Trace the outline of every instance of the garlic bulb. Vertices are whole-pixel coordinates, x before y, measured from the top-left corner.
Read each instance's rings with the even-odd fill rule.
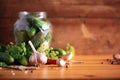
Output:
[[[32,65],[38,65],[42,63],[46,64],[47,63],[47,59],[46,55],[43,54],[38,52],[38,50],[37,52],[33,45],[31,41],[27,42],[29,43],[33,51],[33,53],[30,57],[29,59],[29,63]]]
[[[29,59],[30,66],[31,65],[37,65],[38,63],[36,54],[32,54]]]
[[[38,63],[41,63],[46,64],[47,63],[47,59],[46,55],[42,54],[43,53],[38,53],[37,55],[37,59]]]

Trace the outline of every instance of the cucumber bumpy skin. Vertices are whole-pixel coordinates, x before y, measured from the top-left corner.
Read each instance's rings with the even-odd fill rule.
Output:
[[[7,67],[7,64],[4,62],[0,62],[0,67]]]
[[[5,64],[10,64],[14,63],[14,58],[10,55],[6,53],[0,52],[0,61],[7,63]]]
[[[53,48],[51,49],[52,48],[48,49],[48,51],[46,53],[47,57],[55,59],[57,59],[63,56],[64,55],[66,55],[66,53],[63,49],[59,48]]]
[[[43,31],[44,31],[43,26],[46,25],[47,27],[48,23],[47,21],[44,21],[40,19],[33,16],[28,16],[27,20],[29,24],[30,25],[39,29]]]

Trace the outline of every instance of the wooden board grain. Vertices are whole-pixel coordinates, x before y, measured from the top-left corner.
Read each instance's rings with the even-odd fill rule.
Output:
[[[4,44],[8,44],[10,41],[14,42],[14,37],[13,33],[14,25],[15,21],[19,18],[18,13],[21,11],[27,11],[31,12],[42,11],[46,11],[48,14],[48,19],[52,22],[53,28],[53,37],[52,41],[51,46],[56,47],[65,48],[66,44],[68,43],[72,44],[75,48],[76,49],[76,53],[81,54],[107,54],[119,53],[120,49],[119,50],[120,41],[119,35],[120,37],[120,8],[119,3],[120,5],[120,0],[21,0],[23,1],[15,0],[0,0],[0,43]],[[83,23],[85,23],[84,25],[83,27]]]
[[[88,1],[81,0],[83,1],[79,0],[74,0],[76,1],[72,0],[68,1],[58,0],[53,0],[49,1],[49,0],[48,1],[44,0],[28,0],[30,1],[26,0],[22,1],[17,0],[7,1],[9,0],[5,1],[7,0],[2,0],[0,3],[1,4],[0,7],[0,17],[17,17],[19,12],[22,11],[27,11],[31,12],[40,11],[45,11],[47,12],[49,17],[101,17],[110,18],[108,17],[113,18],[120,18],[120,6],[118,5],[120,2],[119,0],[104,0],[106,1],[101,0],[95,1],[97,0],[86,0]],[[29,1],[29,5],[28,3]]]
[[[0,69],[0,79],[3,80],[3,79],[8,80],[13,79],[11,80],[15,79],[16,80],[25,79],[34,80],[32,79],[39,80],[48,79],[50,80],[57,79],[61,80],[59,79],[63,79],[68,80],[75,79],[73,80],[80,79],[78,80],[83,79],[81,80],[86,79],[84,80],[93,79],[95,80],[108,79],[106,80],[110,79],[114,80],[116,79],[120,79],[120,75],[119,77],[120,71],[120,65],[115,65],[111,64],[106,61],[107,57],[108,59],[112,59],[111,55],[80,55],[78,56],[76,55],[73,60],[75,61],[84,62],[82,63],[75,63],[70,64],[69,68],[61,67],[59,67],[55,65],[41,65],[39,69],[37,70],[30,71],[32,70],[25,71],[21,71],[12,69]],[[100,63],[103,62],[103,64]]]
[[[77,55],[78,54],[102,54],[106,53],[108,54],[119,53],[120,38],[119,37],[120,33],[120,29],[119,24],[120,26],[120,20],[118,19],[104,19],[100,18],[96,19],[97,18],[92,19],[84,18],[86,19],[82,19],[76,18],[78,19],[70,18],[49,18],[53,26],[53,35],[52,33],[53,38],[52,41],[51,46],[59,48],[63,48],[64,49],[67,44],[68,43],[69,43],[75,47]],[[12,18],[14,19],[10,18],[12,19],[0,19],[0,25],[1,23],[0,30],[0,43],[4,44],[8,44],[10,41],[14,42],[14,33],[13,35],[14,24],[16,20],[16,19]],[[85,20],[85,24],[83,26],[83,24]]]

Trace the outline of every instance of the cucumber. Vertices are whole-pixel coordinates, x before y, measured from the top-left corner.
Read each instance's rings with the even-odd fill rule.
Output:
[[[21,59],[18,60],[18,62],[22,65],[27,66],[28,65],[28,61],[26,57],[24,56],[22,56]]]
[[[64,55],[66,55],[66,53],[63,49],[59,48],[58,49],[54,49],[54,51],[56,51],[60,54],[58,56],[60,57]]]
[[[67,43],[66,52],[67,54],[72,53],[73,58],[75,54],[75,49],[72,45],[68,44]]]
[[[5,62],[6,64],[10,64],[14,63],[14,58],[10,55],[6,53],[0,52],[0,60],[1,62]]]
[[[39,47],[42,42],[43,44],[44,38],[44,37],[41,32],[38,32],[31,40],[35,48],[38,49],[38,47]]]
[[[40,19],[33,16],[28,16],[27,20],[30,25],[39,29],[43,31],[44,31],[43,26],[46,25],[47,27],[48,23],[47,21],[44,21]]]
[[[7,67],[7,64],[4,62],[0,62],[0,67]]]
[[[33,27],[29,27],[31,28],[27,31],[27,33],[30,39],[35,35],[37,30]]]
[[[50,33],[47,33],[46,37],[45,35],[45,40],[48,41],[50,41],[52,37]]]
[[[27,32],[24,30],[20,30],[22,31],[18,31],[16,34],[18,39],[18,43],[16,44],[20,44],[20,43],[28,41],[29,38]]]

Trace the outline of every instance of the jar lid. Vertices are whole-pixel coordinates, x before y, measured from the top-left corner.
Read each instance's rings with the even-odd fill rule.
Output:
[[[43,11],[41,12],[30,12],[29,11],[30,15],[34,15],[36,17],[42,18],[46,18],[47,17],[47,13]]]
[[[47,13],[45,12],[40,12],[39,14],[39,18],[46,18],[47,17]]]
[[[28,12],[26,11],[23,11],[19,12],[19,17],[26,17],[27,14],[28,16]]]
[[[46,18],[47,17],[47,13],[43,11],[41,12],[32,12],[22,11],[20,12],[19,13],[19,17],[24,18],[28,16],[26,15],[32,15],[36,17],[42,18]]]

